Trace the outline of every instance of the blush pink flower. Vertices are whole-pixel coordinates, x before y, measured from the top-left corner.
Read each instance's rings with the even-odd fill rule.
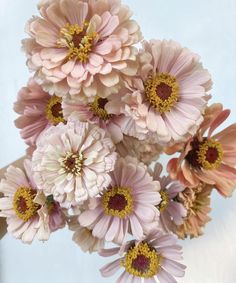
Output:
[[[84,227],[81,226],[78,221],[78,216],[73,216],[75,217],[71,217],[68,223],[69,229],[73,231],[74,231],[73,237],[73,241],[78,245],[79,245],[83,252],[88,252],[90,253],[102,251],[100,250],[103,249],[105,244],[105,240],[104,239],[100,239],[92,235],[92,230],[88,228]]]
[[[142,98],[140,93],[136,91],[132,93],[132,90],[127,92],[120,95],[112,96],[112,99],[107,103],[106,108],[109,113],[116,115],[123,115],[120,125],[123,133],[128,136],[136,137],[138,140],[142,140],[151,139],[156,140],[147,128],[145,116],[143,110],[145,107],[142,106]]]
[[[157,190],[159,187],[159,182],[154,182],[147,171],[147,167],[142,163],[139,163],[136,159],[129,157],[124,158],[119,158],[114,169],[110,174],[112,180],[110,186],[101,195],[101,196],[95,199],[93,206],[79,216],[79,221],[82,226],[92,228],[93,236],[108,241],[113,241],[117,243],[122,243],[127,236],[129,231],[137,239],[142,239],[147,226],[159,221],[159,212],[156,207],[160,201],[160,196]]]
[[[148,140],[138,140],[138,139],[131,136],[124,135],[123,139],[120,143],[116,144],[116,149],[119,155],[123,157],[125,157],[128,155],[135,157],[140,161],[147,165],[154,161],[157,161],[159,157],[163,150],[161,145],[150,139]]]
[[[126,79],[127,87],[129,86],[131,93],[124,96],[112,104],[110,108],[117,108],[116,112],[124,113],[127,116],[137,125],[134,133],[134,127],[128,130],[126,134],[134,136],[140,139],[145,139],[147,135],[155,135],[158,141],[164,145],[178,142],[194,134],[203,119],[203,114],[209,97],[207,94],[211,87],[211,78],[207,70],[203,69],[202,65],[199,60],[199,56],[184,48],[174,41],[167,41],[151,40],[153,41],[143,43],[143,49],[140,50],[139,57],[140,68],[136,77]]]
[[[97,95],[104,97],[108,96],[111,92],[117,92],[123,75],[128,75],[132,76],[136,74],[137,68],[136,58],[137,50],[133,45],[139,42],[142,38],[138,24],[130,18],[132,14],[127,6],[121,5],[119,0],[59,0],[55,1],[42,1],[38,7],[41,17],[34,17],[28,22],[27,29],[30,38],[23,41],[23,47],[28,58],[27,63],[29,68],[35,72],[35,77],[38,82],[42,83],[45,90],[52,94],[63,96],[67,94],[85,96],[89,97]]]
[[[177,179],[187,187],[193,188],[198,186],[202,182],[211,185],[217,189],[219,193],[225,197],[231,196],[233,190],[236,186],[236,171],[235,167],[236,163],[236,124],[233,124],[225,129],[216,134],[212,133],[226,120],[230,113],[230,110],[223,110],[223,106],[220,104],[214,104],[206,110],[205,118],[196,135],[192,138],[182,147],[183,149],[178,158],[171,159],[168,164],[168,170],[172,178]]]
[[[50,195],[46,197],[42,191],[38,191],[38,192],[34,200],[35,202],[41,206],[41,207],[38,211],[39,217],[40,215],[39,227],[39,231],[38,233],[43,235],[41,236],[44,241],[48,240],[51,233],[57,230],[65,227],[66,223],[66,218],[59,203],[55,201],[52,195]]]
[[[108,133],[109,133],[114,143],[120,142],[123,138],[123,134],[121,130],[122,119],[121,115],[116,115],[110,114],[106,109],[106,105],[111,97],[105,98],[100,97],[96,95],[91,102],[82,101],[76,97],[68,97],[64,100],[62,104],[63,110],[63,117],[68,118],[72,113],[74,118],[82,122],[89,122],[97,125]]]
[[[43,133],[38,141],[37,146],[32,158],[35,175],[35,180],[39,188],[48,196],[53,195],[54,199],[64,206],[68,207],[75,205],[86,200],[90,197],[94,197],[101,191],[109,185],[111,180],[109,172],[113,170],[116,159],[115,146],[104,130],[94,125],[87,123],[77,122],[69,119],[66,125],[62,123],[51,127]]]
[[[128,242],[120,248],[114,248],[100,251],[100,255],[106,257],[117,255],[119,254],[120,258],[108,264],[101,269],[102,276],[109,277],[113,275],[121,268],[125,269],[116,282],[117,283],[127,283],[125,282],[134,283],[158,283],[156,282],[165,283],[176,283],[175,277],[183,277],[185,273],[185,266],[179,262],[182,258],[181,246],[176,244],[177,238],[172,235],[165,235],[159,231],[155,231],[142,241],[132,241]]]
[[[65,220],[58,208],[56,213],[50,210],[46,202],[41,205],[36,201],[37,192],[37,187],[34,181],[32,172],[31,163],[29,160],[25,160],[24,165],[24,170],[19,169],[12,166],[8,167],[7,171],[5,175],[5,179],[2,179],[0,185],[0,192],[4,195],[0,200],[0,217],[7,217],[7,229],[16,239],[21,239],[23,243],[31,244],[35,236],[42,241],[48,240],[50,233],[65,225]],[[47,217],[49,223],[53,222],[56,216],[57,215],[60,219],[60,224],[46,226],[43,218]],[[44,211],[44,215],[42,215],[42,210]]]
[[[36,83],[34,79],[30,79],[26,87],[24,87],[19,91],[17,101],[14,105],[14,109],[16,113],[20,114],[20,117],[15,120],[15,124],[17,128],[21,129],[21,136],[29,147],[28,152],[31,153],[33,152],[36,146],[37,139],[42,132],[49,127],[65,121],[63,117],[61,103],[61,98],[55,96],[51,96],[46,92],[44,92],[41,86]]]
[[[181,203],[176,200],[177,195],[185,189],[178,181],[174,181],[168,176],[161,176],[163,168],[161,164],[157,163],[152,173],[153,179],[160,182],[160,190],[159,192],[161,196],[162,200],[159,205],[160,215],[160,224],[165,232],[175,231],[176,225],[180,225],[184,223],[184,218],[187,214],[187,210],[185,208]]]

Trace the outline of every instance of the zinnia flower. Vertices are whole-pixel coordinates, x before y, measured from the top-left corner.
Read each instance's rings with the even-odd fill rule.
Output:
[[[167,41],[151,40],[153,41],[143,43],[143,48],[139,54],[140,68],[137,76],[130,79],[126,79],[127,86],[132,94],[132,99],[129,93],[113,102],[110,108],[119,109],[115,111],[125,114],[137,125],[134,133],[134,127],[128,129],[125,134],[134,136],[140,139],[144,139],[148,135],[155,135],[158,141],[164,145],[180,141],[194,134],[203,119],[202,116],[209,96],[205,93],[210,90],[211,84],[211,79],[208,71],[203,68],[199,60],[199,56],[184,48],[174,41]]]
[[[27,87],[23,87],[19,92],[17,101],[14,105],[14,110],[21,116],[15,120],[15,124],[17,128],[21,129],[21,136],[29,146],[28,153],[32,153],[35,149],[37,140],[40,134],[46,129],[52,125],[56,125],[61,122],[65,122],[62,111],[61,102],[61,98],[56,96],[51,96],[46,92],[44,92],[41,86],[36,83],[34,79],[30,79],[27,85]]]
[[[212,190],[212,186],[202,183],[200,183],[198,187],[194,188],[187,188],[182,192],[178,193],[178,201],[183,204],[187,211],[187,216],[184,220],[184,223],[181,225],[177,225],[175,233],[182,239],[186,238],[186,237],[190,236],[191,238],[201,236],[203,233],[202,228],[212,219],[207,215],[211,212],[210,203],[210,197]]]
[[[92,228],[92,235],[101,239],[105,238],[106,241],[113,241],[117,243],[122,243],[125,239],[129,231],[137,239],[143,239],[145,229],[154,222],[158,222],[159,218],[159,211],[155,206],[159,204],[160,200],[160,196],[157,190],[159,187],[159,182],[154,182],[147,171],[147,167],[142,163],[139,163],[136,159],[129,157],[124,158],[119,158],[114,169],[110,174],[112,180],[110,185],[99,197],[94,200],[95,204],[91,208],[84,212],[79,217],[79,221],[82,226]]]
[[[105,240],[104,239],[100,239],[92,235],[92,230],[88,228],[84,227],[81,226],[78,221],[78,216],[74,216],[69,219],[68,225],[70,230],[74,231],[73,237],[73,241],[78,245],[79,245],[83,252],[90,252],[88,253],[98,252],[102,249],[103,249],[105,244]]]
[[[37,204],[38,204],[42,207],[38,210],[38,213],[40,217],[39,226],[40,228],[38,233],[44,233],[44,237],[42,234],[42,238],[43,236],[46,241],[49,237],[51,232],[53,232],[57,230],[65,227],[66,223],[66,219],[61,207],[60,207],[59,203],[55,201],[52,195],[50,195],[46,197],[42,191],[39,191],[36,196],[34,200]]]
[[[177,195],[185,189],[178,181],[174,181],[168,176],[161,176],[163,168],[161,164],[157,163],[152,174],[154,180],[160,181],[160,190],[159,192],[161,196],[162,200],[159,205],[160,215],[160,224],[164,231],[168,232],[175,231],[175,224],[180,225],[184,223],[183,218],[187,216],[187,211],[183,205],[183,204],[177,201],[176,198]]]
[[[113,170],[116,159],[115,147],[111,139],[106,136],[106,132],[102,129],[94,125],[87,123],[78,122],[69,120],[67,125],[61,124],[53,126],[43,133],[38,141],[36,150],[33,155],[33,164],[35,175],[35,180],[39,188],[43,190],[46,195],[53,195],[54,199],[64,206],[69,207],[77,204],[86,200],[90,197],[94,197],[102,190],[110,184],[111,179],[108,173]]]
[[[162,152],[162,147],[157,143],[151,139],[147,140],[138,140],[138,139],[131,136],[124,135],[123,139],[120,143],[116,144],[116,149],[120,156],[125,157],[128,155],[135,157],[140,161],[147,165],[148,165],[153,161],[157,161],[159,157]]]
[[[233,124],[217,134],[212,135],[216,128],[222,124],[226,120],[230,113],[230,110],[223,110],[223,106],[220,104],[214,104],[207,109],[205,118],[196,135],[192,138],[182,147],[183,149],[179,157],[171,159],[168,164],[168,169],[172,178],[177,179],[187,187],[197,187],[202,182],[214,186],[220,194],[226,197],[231,196],[232,192],[236,185],[236,169],[234,168],[236,164],[236,148],[235,144],[236,140],[236,124]]]
[[[7,217],[7,229],[15,238],[20,239],[25,243],[30,244],[36,235],[39,240],[44,241],[48,239],[51,232],[55,231],[57,229],[62,227],[62,225],[58,226],[52,226],[46,227],[40,212],[44,211],[49,222],[49,223],[53,222],[55,215],[49,207],[47,202],[41,205],[37,203],[35,199],[38,192],[34,181],[32,177],[33,176],[32,172],[31,163],[29,160],[25,160],[24,165],[24,170],[12,166],[8,167],[7,171],[5,175],[5,179],[2,179],[0,185],[0,191],[4,196],[0,200],[0,217]],[[54,205],[53,200],[50,205]]]
[[[128,7],[121,4],[119,0],[95,0],[91,1],[85,0],[58,0],[56,1],[42,1],[39,6],[39,10],[41,17],[33,17],[29,22],[27,26],[27,31],[31,39],[23,40],[23,47],[26,53],[28,59],[27,63],[29,68],[35,72],[35,77],[50,94],[55,94],[59,96],[63,96],[67,94],[85,96],[91,97],[97,95],[105,97],[113,92],[117,92],[123,75],[135,75],[137,70],[136,56],[137,50],[133,45],[141,40],[141,35],[139,27],[135,21],[130,19],[131,13]]]
[[[105,98],[100,97],[95,95],[92,102],[88,102],[82,101],[77,97],[67,97],[62,104],[64,117],[68,118],[72,113],[75,118],[82,122],[89,122],[97,125],[107,131],[110,135],[114,143],[120,142],[123,138],[123,134],[121,130],[120,124],[122,119],[120,115],[111,115],[106,109],[106,105],[111,97]]]
[[[130,241],[120,248],[115,248],[101,251],[99,255],[107,257],[118,254],[122,257],[108,264],[101,269],[101,274],[105,277],[110,277],[121,268],[126,269],[121,275],[116,282],[119,283],[142,283],[140,282],[149,283],[176,283],[175,277],[183,277],[185,273],[185,266],[177,261],[182,260],[182,254],[181,247],[176,244],[177,238],[172,235],[165,235],[159,231],[155,231],[142,241]]]

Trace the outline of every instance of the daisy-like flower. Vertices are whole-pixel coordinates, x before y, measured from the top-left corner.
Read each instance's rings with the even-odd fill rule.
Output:
[[[220,104],[214,104],[206,110],[205,119],[194,137],[189,140],[186,144],[182,146],[182,151],[179,157],[171,159],[168,164],[168,170],[172,178],[177,179],[187,187],[197,187],[202,182],[214,186],[220,194],[226,197],[231,196],[233,190],[236,186],[236,169],[234,168],[236,164],[236,149],[235,145],[236,139],[236,124],[233,124],[225,129],[216,134],[213,135],[214,130],[226,120],[230,113],[230,110],[223,110],[223,106]]]
[[[125,157],[128,155],[135,157],[140,161],[147,165],[149,165],[152,161],[156,161],[159,157],[162,152],[162,146],[157,143],[151,139],[147,140],[138,140],[138,139],[131,136],[124,135],[123,139],[120,143],[116,144],[116,149],[120,156]]]
[[[122,257],[108,264],[101,269],[101,274],[105,277],[110,277],[121,268],[125,269],[116,282],[117,283],[142,283],[140,282],[149,283],[176,283],[175,277],[183,277],[185,273],[185,266],[179,262],[182,258],[181,246],[176,244],[177,240],[175,236],[171,235],[164,235],[161,231],[152,232],[152,233],[142,241],[131,241],[125,244],[123,247],[104,250],[100,252],[100,256],[109,257],[118,254]]]
[[[69,207],[77,204],[86,200],[90,197],[95,197],[102,190],[109,185],[111,180],[109,172],[113,170],[116,159],[115,147],[110,138],[106,136],[106,132],[102,129],[94,125],[87,123],[77,122],[70,119],[66,125],[62,123],[51,127],[43,133],[38,141],[36,150],[33,155],[33,164],[35,175],[35,180],[39,188],[43,190],[46,195],[53,195],[54,199],[64,206]]]
[[[27,63],[29,68],[35,72],[35,77],[50,94],[55,94],[59,96],[63,96],[67,94],[85,96],[89,97],[97,95],[105,97],[113,92],[117,92],[123,75],[135,75],[137,71],[137,64],[136,60],[137,50],[133,45],[140,41],[142,37],[138,25],[135,21],[130,19],[132,14],[127,6],[122,5],[119,0],[88,0],[59,0],[55,1],[42,1],[39,6],[39,10],[41,17],[33,17],[29,22],[27,26],[27,32],[31,38],[23,40],[23,47],[26,53],[28,59]]]
[[[44,211],[44,215],[47,215],[48,222],[52,223],[55,218],[55,212],[52,212],[46,200],[41,206],[36,200],[35,201],[38,191],[34,181],[32,177],[33,176],[32,172],[31,163],[29,160],[25,160],[24,165],[24,170],[12,166],[8,167],[7,171],[5,175],[5,179],[2,179],[0,185],[0,192],[4,194],[0,201],[0,217],[6,217],[8,226],[7,229],[15,238],[20,239],[25,243],[30,244],[36,235],[39,240],[48,240],[50,233],[63,226],[61,221],[59,225],[50,225],[49,227],[45,227],[41,212]],[[53,200],[50,205],[54,205]]]
[[[211,210],[210,205],[210,197],[212,190],[212,186],[202,183],[200,183],[198,187],[194,188],[187,188],[182,192],[179,193],[177,197],[179,202],[183,204],[187,211],[187,215],[182,225],[178,225],[175,232],[179,237],[179,238],[183,239],[189,236],[192,238],[200,236],[203,234],[202,228],[208,223],[211,219],[208,214],[209,214]]]
[[[113,115],[109,113],[106,109],[106,105],[110,99],[110,95],[108,98],[103,98],[95,95],[92,102],[86,102],[77,97],[67,97],[62,104],[64,117],[68,118],[72,114],[77,119],[82,122],[89,122],[97,125],[107,131],[110,135],[115,144],[119,142],[123,139],[123,134],[121,130],[122,117],[119,115]]]
[[[93,236],[108,241],[113,241],[117,243],[123,243],[129,231],[137,239],[142,239],[146,228],[152,224],[158,222],[159,218],[159,212],[156,207],[160,201],[160,194],[156,191],[159,187],[159,182],[153,180],[147,171],[147,167],[142,163],[140,163],[134,158],[128,156],[125,158],[119,158],[116,164],[114,171],[110,173],[112,181],[108,189],[103,192],[100,197],[96,198],[92,207],[82,213],[79,217],[79,221],[82,226],[92,228]]]
[[[61,103],[62,99],[56,96],[51,96],[46,92],[44,92],[41,86],[36,83],[34,79],[30,79],[26,87],[24,87],[19,91],[17,101],[14,105],[14,109],[16,113],[20,114],[20,117],[15,120],[15,124],[17,128],[21,129],[21,136],[29,147],[28,152],[31,153],[34,151],[38,137],[43,131],[52,125],[55,125],[61,122],[66,122],[63,116]]]
[[[103,249],[105,244],[105,240],[93,236],[92,233],[91,229],[84,227],[81,226],[78,221],[78,216],[74,216],[73,218],[72,216],[68,222],[68,225],[70,230],[74,231],[73,237],[73,241],[78,245],[79,245],[83,252],[90,252],[88,253],[98,252],[102,249]]]
[[[160,182],[160,190],[159,192],[161,196],[162,200],[158,207],[160,211],[160,223],[164,231],[168,232],[175,231],[175,225],[180,225],[184,223],[183,218],[187,216],[187,211],[183,205],[183,204],[177,201],[176,198],[177,195],[185,189],[178,181],[174,181],[168,176],[161,176],[163,168],[161,164],[157,163],[152,173],[153,179]]]
[[[137,77],[126,80],[132,94],[132,100],[128,94],[112,104],[113,108],[117,108],[135,122],[137,127],[133,133],[133,127],[128,130],[127,134],[132,135],[140,139],[144,139],[146,135],[150,134],[155,135],[158,141],[165,145],[178,142],[189,136],[194,134],[203,119],[202,115],[209,97],[206,92],[210,90],[211,84],[211,79],[208,71],[203,68],[199,60],[199,56],[184,48],[174,41],[165,41],[154,40],[143,43],[143,49],[140,50],[139,57],[140,66]]]

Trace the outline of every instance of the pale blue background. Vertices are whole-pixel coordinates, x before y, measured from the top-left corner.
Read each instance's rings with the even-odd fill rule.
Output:
[[[234,110],[227,124],[236,121],[236,30],[236,0],[179,0],[145,0],[125,0],[124,2],[130,6],[134,12],[135,17],[141,25],[144,36],[148,39],[153,38],[161,38],[174,39],[201,55],[205,66],[210,70],[214,81],[214,85],[212,93],[214,102],[221,101],[225,106]],[[61,231],[51,236],[50,242],[44,244],[36,242],[31,246],[26,246],[8,236],[0,243],[0,283],[88,283],[92,282],[107,283],[115,282],[115,279],[103,279],[100,275],[98,269],[105,263],[109,261],[94,255],[83,254],[80,250],[71,240],[71,232]],[[32,15],[37,13],[36,8],[37,0],[0,0],[0,90],[1,94],[0,107],[0,167],[4,166],[23,155],[25,147],[19,137],[18,130],[14,128],[13,121],[16,116],[12,110],[12,106],[18,90],[27,82],[29,74],[26,67],[24,54],[20,50],[20,40],[25,37],[24,30],[25,23]],[[236,196],[229,200],[224,200],[214,193],[212,205],[213,210],[211,214],[213,221],[208,225],[202,238],[184,242],[184,250],[185,262],[188,266],[186,277],[178,282],[183,283],[236,283],[236,226],[235,222],[236,210]]]

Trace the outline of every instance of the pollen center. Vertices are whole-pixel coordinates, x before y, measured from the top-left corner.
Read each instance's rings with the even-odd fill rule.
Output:
[[[68,174],[70,173],[76,176],[80,175],[82,170],[83,164],[84,159],[82,154],[80,153],[76,153],[68,152],[64,158],[59,159],[59,161],[63,170]]]
[[[132,213],[133,209],[133,201],[130,188],[120,187],[114,187],[105,192],[104,193],[102,197],[102,204],[107,215],[116,216],[120,218],[124,218],[131,213]]]
[[[207,170],[217,169],[220,165],[222,161],[223,157],[223,151],[221,143],[212,139],[208,140],[205,140],[201,145],[200,143],[199,149],[197,153],[198,158],[198,162],[201,166],[202,167]]]
[[[146,96],[151,105],[159,112],[162,114],[166,112],[169,112],[177,102],[178,101],[179,93],[179,86],[177,82],[175,77],[169,74],[165,73],[160,73],[162,74],[153,75],[149,76],[146,82],[145,83],[145,88]]]
[[[160,193],[162,200],[160,204],[159,203],[159,208],[160,212],[161,212],[165,211],[169,203],[169,197],[168,193],[164,190],[160,191]]]
[[[96,96],[93,102],[89,105],[90,107],[90,109],[96,116],[105,121],[110,119],[111,117],[111,115],[107,113],[107,112],[104,108],[108,101],[106,98],[102,98],[98,96]]]
[[[46,116],[49,122],[55,125],[59,124],[61,122],[65,123],[65,119],[63,117],[62,107],[61,102],[62,104],[62,100],[61,98],[54,95],[54,96],[51,97],[46,106],[45,113],[46,111]]]
[[[121,265],[125,268],[127,272],[133,275],[138,277],[149,278],[153,277],[157,274],[159,270],[162,257],[161,255],[157,253],[156,249],[152,247],[147,243],[146,242],[142,242],[135,246],[132,246],[127,252],[124,259],[121,261]]]
[[[13,199],[13,207],[16,214],[19,218],[25,222],[29,220],[37,214],[37,211],[40,207],[40,205],[34,202],[34,199],[36,195],[36,191],[30,188],[26,187],[20,187],[16,192]]]
[[[82,27],[77,24],[72,25],[68,23],[67,23],[65,27],[61,29],[60,33],[60,37],[58,41],[57,42],[59,47],[68,49],[68,53],[67,57],[69,60],[76,59],[82,63],[84,63],[88,61],[90,53],[91,53],[93,45],[94,42],[97,37],[97,33],[95,31],[91,31],[91,29],[88,29],[89,23],[85,22]]]

